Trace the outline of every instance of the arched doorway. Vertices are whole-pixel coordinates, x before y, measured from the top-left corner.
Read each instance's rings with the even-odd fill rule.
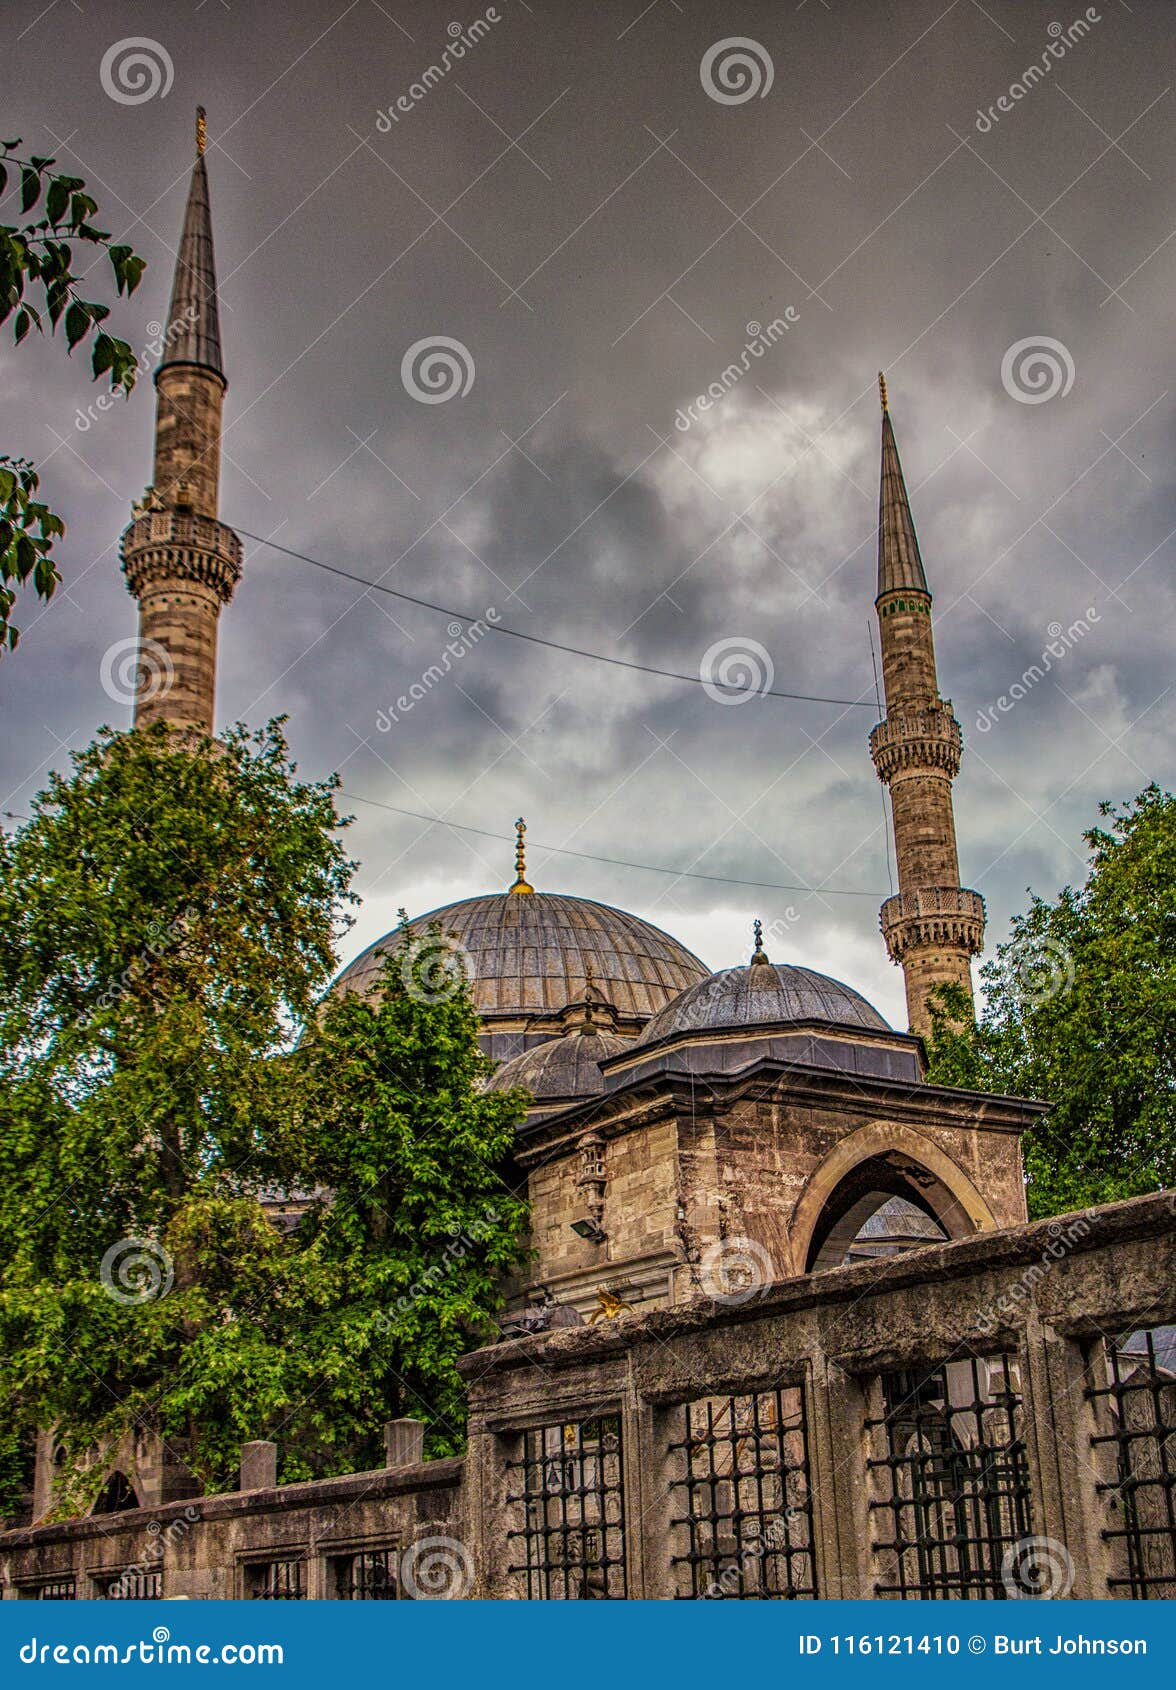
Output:
[[[933,1243],[946,1242],[952,1235],[935,1205],[937,1180],[926,1170],[898,1156],[869,1157],[844,1176],[829,1197],[811,1238],[805,1272],[818,1272],[863,1260],[882,1258]]]
[[[811,1176],[794,1211],[791,1228],[794,1272],[819,1272],[869,1258],[883,1257],[997,1226],[989,1206],[957,1163],[926,1136],[896,1123],[875,1122],[859,1128],[840,1142]]]

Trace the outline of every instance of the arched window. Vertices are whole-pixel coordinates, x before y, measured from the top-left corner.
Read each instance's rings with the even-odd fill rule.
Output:
[[[141,1505],[129,1480],[121,1471],[116,1470],[109,1478],[100,1493],[91,1512],[93,1516],[117,1513],[137,1508]]]

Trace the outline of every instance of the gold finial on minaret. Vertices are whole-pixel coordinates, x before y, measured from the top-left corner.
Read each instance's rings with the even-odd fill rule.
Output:
[[[752,965],[761,965],[768,964],[770,960],[763,948],[762,931],[762,922],[757,918],[753,924],[753,928],[755,943],[753,954],[750,960]]]
[[[196,109],[196,129],[195,127],[197,156],[203,156],[206,148],[206,116],[205,109],[199,105]]]
[[[516,853],[515,858],[516,878],[514,884],[508,889],[511,894],[532,894],[535,890],[527,881],[525,875],[525,853],[524,838],[527,824],[521,816],[516,822]]]
[[[885,414],[888,410],[888,398],[886,380],[883,372],[878,371],[878,379],[879,393],[882,412]]]

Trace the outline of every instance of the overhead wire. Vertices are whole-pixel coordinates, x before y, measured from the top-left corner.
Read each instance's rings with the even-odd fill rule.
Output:
[[[482,622],[483,618],[393,588],[236,526],[235,532],[246,539],[364,588],[468,624]],[[507,626],[496,621],[486,624],[486,630],[548,649],[611,666],[664,678],[736,692],[742,689],[703,675],[674,671],[581,648]],[[873,708],[869,696],[853,699],[756,687],[747,695],[855,708]]]
[[[534,842],[528,847],[533,852],[568,856],[587,861],[670,876],[766,890],[826,895],[880,898],[885,894],[866,889],[823,887],[760,881],[712,874],[615,858],[565,847],[557,847]],[[338,796],[353,802],[359,802],[399,815],[513,845],[513,836],[388,804],[341,788]]]

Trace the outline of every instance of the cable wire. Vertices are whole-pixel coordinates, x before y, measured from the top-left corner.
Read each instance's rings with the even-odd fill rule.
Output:
[[[881,899],[885,894],[865,889],[815,887],[796,884],[770,883],[690,871],[614,858],[577,850],[531,843],[528,848],[535,852],[570,856],[578,859],[672,876],[767,890],[840,896],[853,896]],[[353,802],[363,803],[395,814],[510,844],[514,844],[514,835],[506,835],[391,805],[341,788],[338,796]]]
[[[405,593],[277,543],[237,526],[235,532],[249,540],[365,588],[450,618],[468,623],[478,622],[481,618]],[[628,670],[710,687],[723,685],[700,675],[678,672],[615,657],[551,640],[497,623],[489,623],[486,631],[504,635],[542,647]],[[855,699],[803,694],[764,687],[749,695],[848,707],[873,708],[869,697]]]

